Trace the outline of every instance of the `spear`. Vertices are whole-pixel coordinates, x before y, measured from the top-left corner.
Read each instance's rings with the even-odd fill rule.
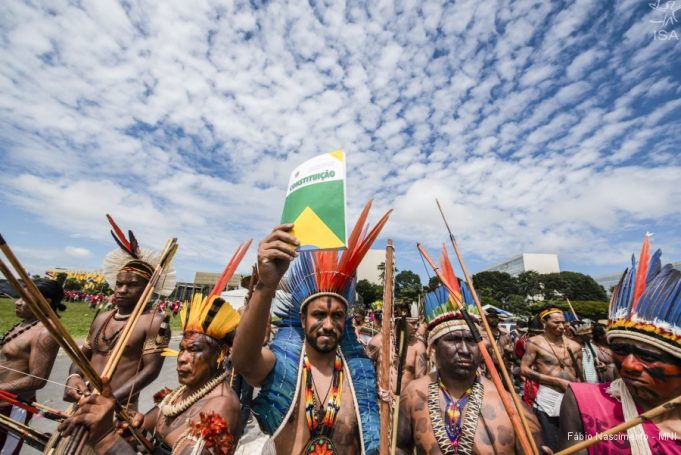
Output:
[[[529,431],[525,431],[512,404],[509,400],[494,363],[487,349],[484,341],[479,331],[471,319],[459,295],[444,276],[440,269],[429,255],[422,245],[418,242],[417,247],[423,256],[440,279],[442,283],[447,289],[450,295],[458,306],[467,325],[482,356],[493,383],[502,401],[502,403],[510,419],[512,425],[522,447],[523,453],[527,454],[531,453],[537,455],[536,447]],[[518,407],[518,412],[523,415],[521,407]],[[493,336],[489,338],[493,341]],[[481,311],[481,317],[484,312]]]
[[[485,330],[489,337],[489,342],[504,379],[508,385],[509,392],[520,417],[522,428],[528,439],[532,448],[532,454],[537,454],[539,453],[523,411],[521,403],[516,393],[512,382],[497,344],[487,320],[485,312],[483,309],[457,243],[438,200],[435,200],[449,235],[450,240],[457,257],[467,283],[479,312]]]
[[[568,455],[587,448],[607,438],[608,436],[623,432],[635,426],[651,420],[667,412],[678,409],[681,405],[681,395],[676,397],[635,417],[588,438],[555,454],[556,455]]]
[[[16,421],[0,413],[0,428],[4,429],[5,431],[10,432],[26,442],[28,445],[41,451],[44,449],[48,442],[48,436],[35,430],[32,428],[26,425]]]
[[[381,389],[386,391],[390,389],[390,378],[392,362],[392,352],[393,352],[391,340],[392,328],[391,329],[393,308],[393,283],[394,249],[392,241],[388,239],[386,249],[386,257],[384,273],[384,283],[382,329],[382,348],[378,366],[379,372],[379,385]],[[380,437],[380,455],[386,455],[390,453],[391,437],[390,438],[391,418],[391,404],[381,399],[380,404],[380,422],[381,426]]]
[[[22,399],[15,394],[0,389],[0,399],[25,410],[33,414],[39,414],[51,420],[61,421],[67,417],[67,415],[60,411],[43,405],[41,403],[33,402],[28,400]]]
[[[396,325],[396,338],[398,342],[398,349],[397,353],[398,357],[397,377],[395,391],[394,396],[395,394],[391,439],[391,454],[395,454],[398,433],[399,411],[400,403],[401,387],[403,372],[408,346],[409,336],[407,326],[407,322],[405,317],[401,317]]]

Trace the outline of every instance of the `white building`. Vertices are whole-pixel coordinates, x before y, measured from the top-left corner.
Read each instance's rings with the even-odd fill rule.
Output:
[[[495,265],[487,268],[481,271],[495,271],[508,273],[512,276],[516,276],[525,271],[534,271],[541,274],[556,273],[560,272],[558,257],[556,254],[538,253],[523,253],[512,258]]]
[[[386,257],[386,251],[383,249],[370,249],[367,253],[358,267],[357,272],[357,280],[359,281],[365,279],[374,284],[382,285],[381,277],[381,273],[378,269],[378,267],[381,263],[385,263]]]

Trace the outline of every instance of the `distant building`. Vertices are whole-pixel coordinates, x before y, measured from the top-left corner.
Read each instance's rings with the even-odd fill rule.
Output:
[[[190,300],[196,292],[206,295],[210,292],[217,282],[221,274],[220,272],[196,272],[195,277],[193,282],[178,282],[172,295],[171,296],[172,299],[178,299],[182,301]],[[239,288],[243,275],[238,274],[234,274],[229,281],[225,290],[231,290]]]
[[[604,288],[609,296],[611,293],[611,289],[618,284],[624,270],[614,273],[603,275],[597,277],[593,277],[594,280]],[[681,260],[676,262],[672,262],[672,266],[676,269],[681,271]]]
[[[534,271],[541,274],[556,273],[560,272],[558,257],[556,254],[528,253],[521,253],[521,254],[493,266],[487,268],[481,271],[489,271],[506,272],[512,276],[516,276],[527,271]]]
[[[381,271],[377,268],[381,263],[385,263],[386,255],[386,251],[383,249],[370,249],[367,253],[357,269],[357,279],[360,280],[365,279],[374,284],[382,285],[381,276]]]

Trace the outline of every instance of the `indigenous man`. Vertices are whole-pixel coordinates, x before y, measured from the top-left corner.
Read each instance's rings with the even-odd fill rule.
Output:
[[[501,398],[492,382],[477,372],[482,363],[482,355],[460,312],[454,309],[449,301],[449,293],[442,287],[426,295],[424,307],[429,330],[428,339],[429,349],[433,349],[437,371],[414,381],[405,389],[400,401],[400,406],[397,453],[402,454],[436,454],[473,453],[482,454],[515,454],[520,448],[510,420],[501,403]],[[523,408],[534,437],[540,444],[540,429],[536,418],[528,408]]]
[[[0,338],[0,390],[15,394],[20,399],[35,401],[37,390],[44,387],[53,367],[59,348],[58,344],[43,325],[38,321],[21,297],[16,302],[16,314],[21,320]],[[64,311],[66,308],[61,302],[65,292],[57,281],[49,279],[35,281],[36,286],[54,310]],[[24,424],[28,423],[31,416],[26,410],[10,405],[0,399],[0,413]],[[0,453],[5,454],[18,454],[22,444],[21,440],[0,430]]]
[[[80,348],[90,360],[96,372],[101,372],[107,363],[111,351],[114,347],[134,308],[160,260],[160,254],[152,250],[139,248],[132,232],[130,241],[126,239],[110,218],[114,230],[112,234],[121,248],[111,252],[104,258],[103,273],[107,281],[114,290],[114,309],[99,314],[92,323],[85,344]],[[124,351],[117,369],[110,382],[115,398],[122,404],[136,410],[139,392],[157,378],[161,370],[164,359],[160,354],[168,345],[170,338],[169,318],[163,314],[153,311],[150,306],[142,314]],[[76,401],[87,388],[81,373],[76,366],[72,365],[63,397],[67,401]],[[175,271],[168,271],[159,280],[154,290],[158,295],[169,295],[175,287]]]
[[[396,308],[396,312],[399,317],[400,313],[406,318],[408,335],[408,340],[407,351],[402,372],[401,390],[404,390],[409,383],[413,380],[427,375],[427,365],[428,361],[426,347],[424,343],[417,337],[418,319],[411,317],[408,307]],[[382,349],[382,333],[379,332],[371,339],[367,348],[367,354],[376,367],[380,362]],[[392,383],[396,383],[397,366],[398,358],[394,356],[393,370],[391,374],[391,379]]]
[[[681,305],[681,273],[669,264],[661,269],[660,250],[654,254],[649,269],[646,246],[641,255],[638,272],[632,259],[632,268],[625,272],[613,294],[609,309],[608,338],[621,378],[606,384],[570,384],[562,404],[560,438],[562,447],[568,447],[636,416],[681,395],[681,318],[678,310]],[[617,437],[612,437],[577,453],[584,454],[681,454],[681,413],[677,407],[671,407],[668,412],[633,427]]]
[[[538,314],[528,319],[527,330],[515,343],[515,353],[517,368],[517,378],[519,383],[522,384],[523,394],[522,392],[523,400],[528,406],[533,407],[539,385],[537,382],[531,379],[523,377],[520,373],[520,364],[526,350],[527,345],[527,341],[531,338],[540,334],[543,332],[543,327]]]
[[[362,231],[371,204],[367,204],[348,241],[347,247],[339,260],[337,251],[296,252],[299,243],[291,232],[292,224],[278,226],[259,244],[258,257],[259,280],[236,336],[232,356],[234,367],[251,385],[262,387],[252,407],[262,431],[271,436],[262,453],[295,454],[305,453],[376,454],[379,442],[379,422],[375,370],[356,338],[351,325],[351,310],[355,295],[356,269],[388,218],[388,212],[366,236]],[[261,347],[272,300],[281,281],[282,294],[277,332],[269,347]]]
[[[566,322],[563,312],[560,308],[549,306],[540,311],[539,316],[544,325],[544,334],[527,339],[526,350],[521,362],[521,375],[540,384],[535,401],[534,411],[537,416],[542,427],[543,440],[552,449],[557,448],[557,437],[559,421],[560,402],[566,389],[570,382],[578,381],[581,376],[581,346],[577,343],[564,336]]]
[[[240,247],[237,251],[208,297],[197,294],[190,305],[182,308],[180,318],[183,325],[183,336],[178,353],[167,349],[164,355],[177,355],[177,371],[180,387],[173,391],[165,390],[161,402],[142,418],[138,415],[134,423],[154,436],[155,454],[215,453],[230,454],[235,449],[241,432],[239,399],[226,380],[228,376],[226,364],[235,331],[240,319],[239,314],[219,295],[248,249]],[[83,423],[90,428],[90,440],[96,453],[127,454],[136,453],[132,447],[111,428],[100,429],[97,420],[114,405],[111,399],[89,397],[81,400],[81,404],[90,404],[83,411],[83,405],[63,427],[69,428],[78,423]],[[223,433],[210,437],[199,430],[210,427]]]
[[[500,318],[499,317],[499,311],[494,308],[488,308],[485,312],[493,337],[503,358],[504,364],[510,375],[514,353],[514,345],[509,333],[505,330],[499,327]],[[497,368],[499,367],[496,357],[492,355],[492,358]],[[486,332],[482,335],[485,339],[489,338]],[[493,352],[490,348],[490,355]]]
[[[598,359],[605,367],[601,378],[603,382],[610,382],[619,377],[615,363],[613,353],[607,341],[605,326],[599,323],[595,323],[592,332],[593,338],[592,344],[596,349]]]
[[[593,328],[591,322],[587,320],[577,320],[570,323],[574,334],[573,339],[581,346],[582,354],[582,364],[585,382],[592,383],[605,382],[600,379],[602,374],[605,370],[605,365],[600,362],[597,353],[596,349],[591,341]]]

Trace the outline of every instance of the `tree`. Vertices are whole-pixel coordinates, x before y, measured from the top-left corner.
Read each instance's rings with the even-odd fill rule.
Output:
[[[519,294],[518,286],[515,279],[509,274],[505,272],[485,271],[474,275],[472,279],[476,290],[480,296],[486,295],[501,303],[507,296],[514,294]]]
[[[395,275],[395,292],[396,298],[401,299],[407,304],[417,300],[422,288],[420,276],[413,272],[408,270],[404,270]]]
[[[383,287],[379,285],[374,284],[365,279],[358,281],[356,288],[356,292],[362,299],[364,306],[367,306],[378,300],[382,300],[383,291]]]
[[[437,275],[435,275],[431,277],[430,278],[427,286],[424,286],[424,291],[426,292],[430,292],[434,291],[442,284],[441,281]]]
[[[497,305],[494,305],[504,310],[508,311],[512,313],[516,316],[527,316],[531,314],[528,305],[527,305],[523,296],[515,294],[507,295],[504,300]]]
[[[541,275],[534,271],[526,271],[519,274],[516,278],[517,285],[520,296],[521,295],[531,299],[536,296],[542,294],[543,289],[543,285],[541,281]]]
[[[607,296],[604,288],[600,285],[590,276],[575,272],[569,272],[565,272],[546,274],[540,275],[540,279],[544,286],[544,299],[550,299],[558,297],[563,297],[572,300],[578,300],[607,301]]]

